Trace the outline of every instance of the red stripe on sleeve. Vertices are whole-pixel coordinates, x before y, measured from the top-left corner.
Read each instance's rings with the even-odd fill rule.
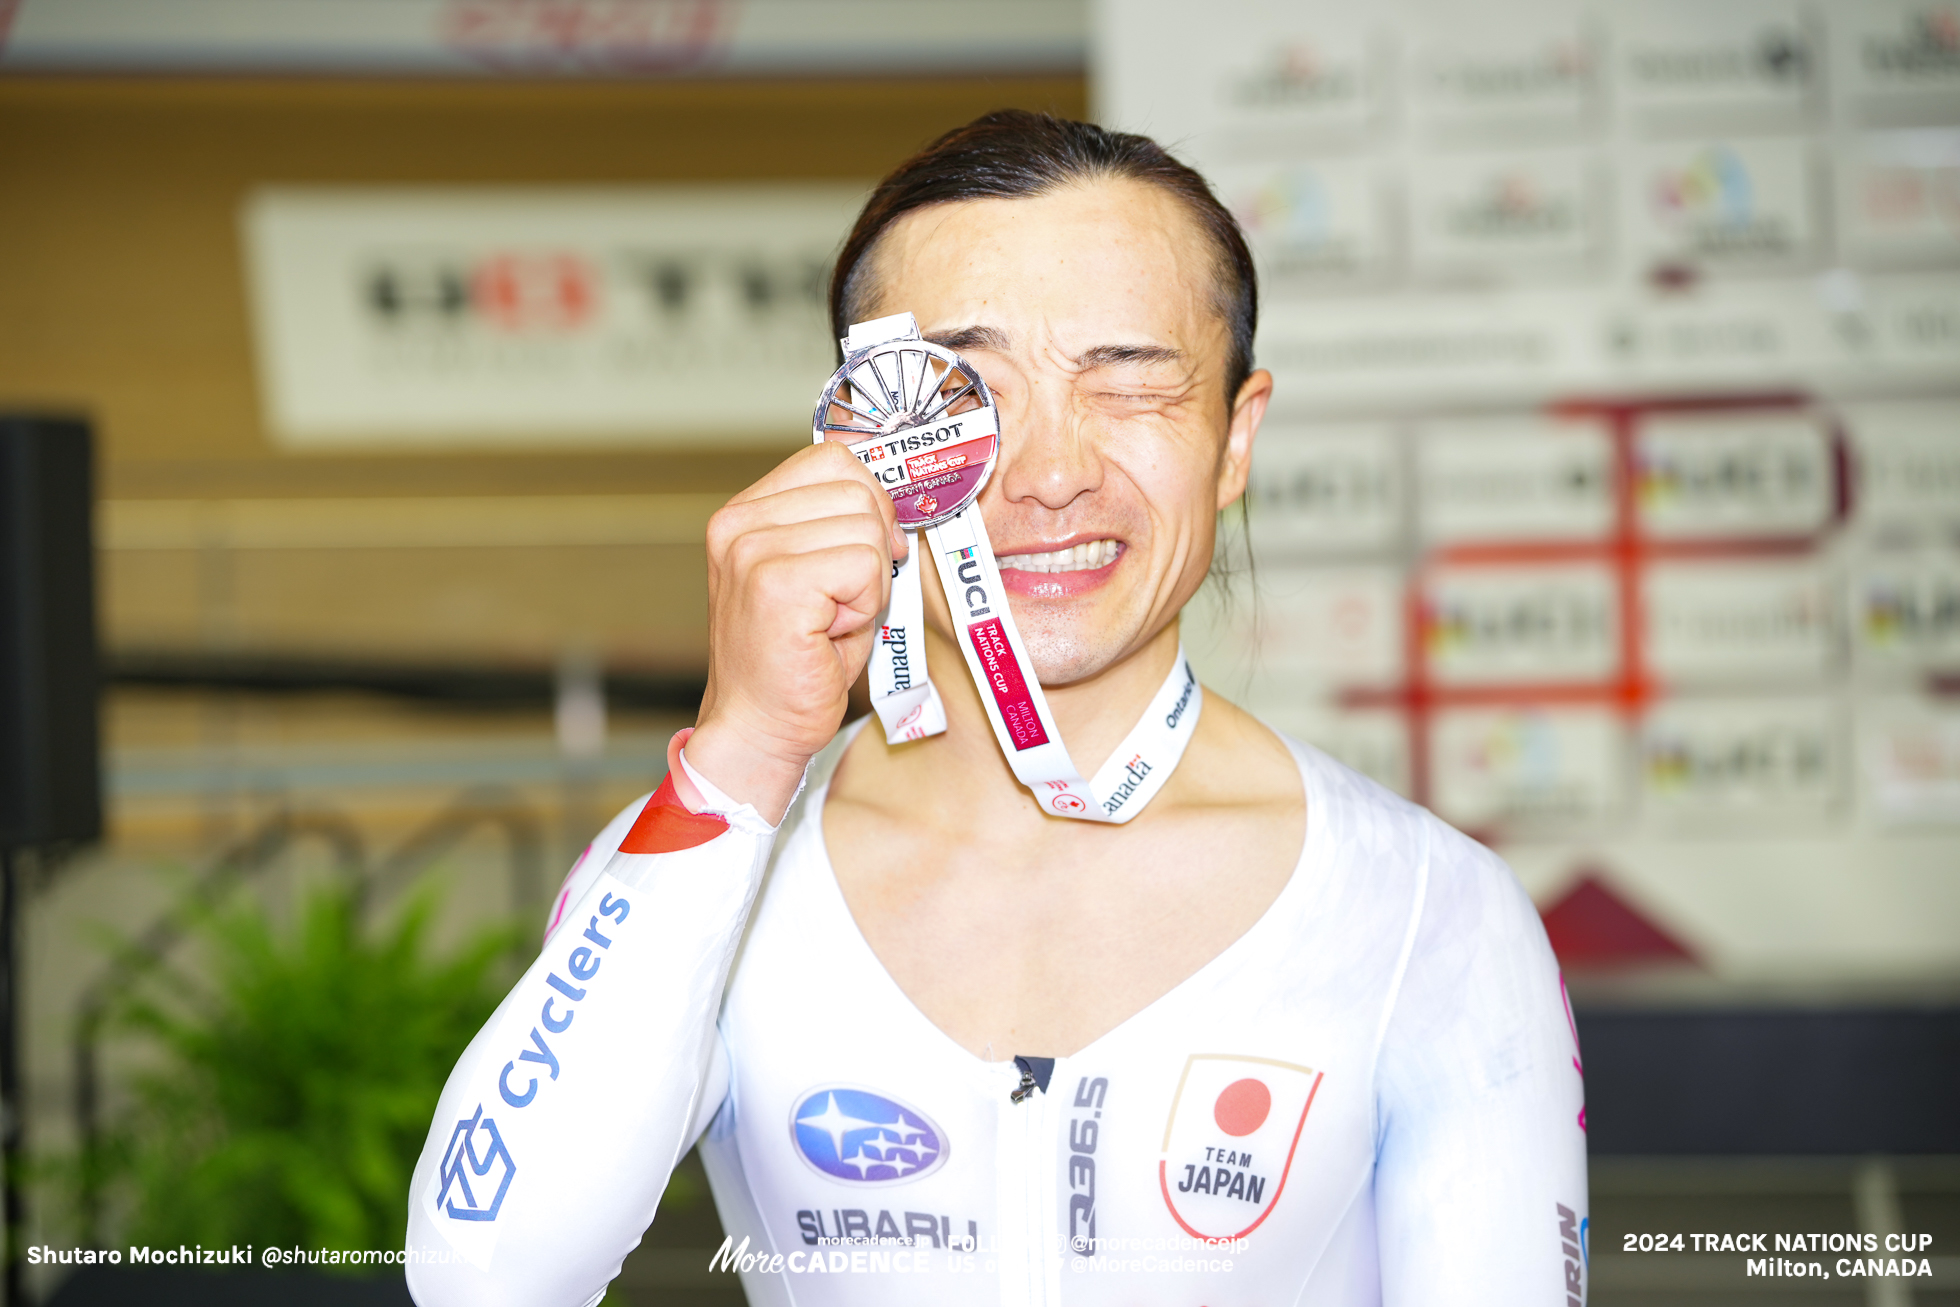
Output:
[[[691,813],[679,799],[670,773],[648,800],[620,845],[619,851],[631,854],[654,854],[679,851],[699,846],[716,838],[727,830],[728,822],[718,815]]]

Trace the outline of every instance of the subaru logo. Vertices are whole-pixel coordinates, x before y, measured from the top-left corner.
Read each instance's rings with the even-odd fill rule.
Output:
[[[943,1132],[925,1114],[896,1100],[865,1090],[834,1085],[809,1092],[794,1108],[790,1128],[799,1154],[811,1167],[831,1178],[853,1183],[890,1183],[916,1179],[938,1168],[947,1153]]]
[[[515,1166],[493,1119],[485,1118],[480,1104],[472,1117],[458,1121],[439,1170],[440,1186],[435,1205],[456,1220],[494,1222],[514,1176]]]

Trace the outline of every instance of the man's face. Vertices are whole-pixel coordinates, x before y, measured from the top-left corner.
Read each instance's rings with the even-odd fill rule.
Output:
[[[1170,623],[1204,579],[1212,558],[1217,512],[1243,491],[1253,437],[1271,381],[1259,372],[1236,398],[1223,394],[1230,333],[1214,307],[1214,254],[1181,202],[1153,186],[1125,180],[1073,185],[1033,199],[965,201],[914,211],[887,228],[872,266],[879,315],[911,310],[926,337],[960,351],[984,376],[1000,409],[1003,451],[980,502],[1022,635],[1041,681],[1055,686],[1089,678],[1136,650]],[[936,594],[929,615],[943,633],[952,628]]]

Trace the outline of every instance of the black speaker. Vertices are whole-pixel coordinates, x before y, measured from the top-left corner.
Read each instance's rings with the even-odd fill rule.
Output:
[[[98,696],[92,521],[93,493],[91,438],[87,424],[69,419],[0,415],[0,848],[18,848],[95,839],[101,831]]]

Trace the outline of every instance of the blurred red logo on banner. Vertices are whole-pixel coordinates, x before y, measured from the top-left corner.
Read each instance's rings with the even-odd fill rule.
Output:
[[[701,64],[727,45],[734,26],[733,4],[726,0],[452,0],[438,20],[439,39],[470,58],[491,66],[523,69],[596,67],[661,72]]]
[[[568,253],[496,253],[485,258],[472,270],[473,303],[486,320],[509,330],[545,329],[567,330],[579,327],[591,318],[597,306],[597,276],[584,258]]]

